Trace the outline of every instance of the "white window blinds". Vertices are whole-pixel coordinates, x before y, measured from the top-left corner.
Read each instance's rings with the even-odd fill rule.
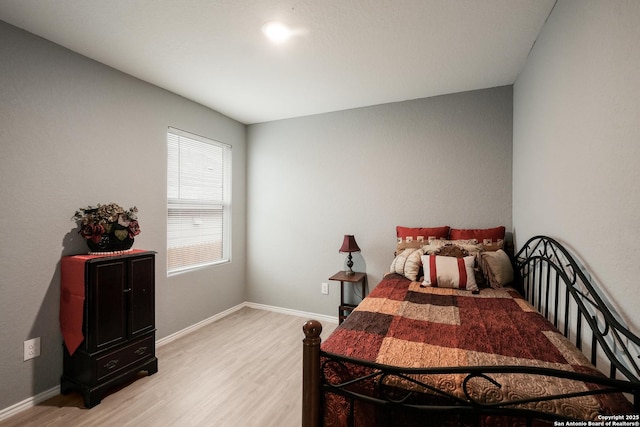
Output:
[[[167,270],[169,274],[229,260],[230,175],[231,146],[169,127],[168,134],[167,201],[168,214],[167,257],[168,263]]]

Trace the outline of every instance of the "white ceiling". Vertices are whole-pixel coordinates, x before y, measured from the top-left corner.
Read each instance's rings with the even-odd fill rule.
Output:
[[[0,0],[0,19],[117,69],[200,103],[247,124],[471,90],[512,84],[525,63],[527,56],[556,0],[50,0]],[[273,45],[262,35],[261,26],[270,20],[280,20],[301,33],[284,45]]]

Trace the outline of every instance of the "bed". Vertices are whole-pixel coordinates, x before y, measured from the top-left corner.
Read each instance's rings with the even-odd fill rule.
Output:
[[[556,240],[541,235],[529,240],[517,254],[509,256],[511,277],[493,269],[484,250],[469,254],[466,248],[473,248],[471,239],[448,241],[445,246],[463,248],[462,255],[428,253],[431,241],[409,242],[416,254],[399,244],[391,270],[325,342],[320,341],[321,324],[311,319],[303,327],[303,426],[358,426],[467,425],[497,426],[544,425],[640,425],[640,339],[627,328],[605,300],[576,259]],[[458,282],[447,284],[444,269],[434,271],[448,255],[459,268]],[[475,260],[473,273],[466,267],[467,274],[487,279],[485,284],[459,285],[465,269],[465,260],[471,256]],[[410,272],[395,269],[394,265],[403,254],[402,266]],[[484,239],[488,249],[492,239]],[[464,281],[475,282],[471,276]]]

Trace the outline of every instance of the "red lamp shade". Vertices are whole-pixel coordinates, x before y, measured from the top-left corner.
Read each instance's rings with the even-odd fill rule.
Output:
[[[347,253],[356,252],[360,252],[360,249],[353,235],[345,235],[344,238],[341,248],[340,247],[339,252],[349,252]]]

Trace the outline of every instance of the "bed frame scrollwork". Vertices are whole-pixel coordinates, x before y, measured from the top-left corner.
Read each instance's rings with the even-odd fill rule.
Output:
[[[608,376],[595,376],[577,372],[543,368],[516,366],[464,366],[448,368],[399,368],[346,357],[321,351],[321,324],[314,320],[305,322],[303,346],[303,427],[322,426],[322,408],[325,392],[343,396],[349,403],[349,425],[354,425],[353,409],[357,402],[366,402],[380,408],[387,418],[382,425],[401,425],[404,413],[416,413],[450,420],[454,416],[456,423],[475,425],[483,416],[516,417],[531,426],[535,420],[555,421],[572,419],[524,408],[523,404],[587,395],[615,393],[625,393],[633,404],[635,413],[640,413],[640,338],[631,332],[595,285],[581,264],[556,240],[541,235],[530,239],[514,257],[517,286],[524,297],[591,360],[592,364]],[[488,404],[474,400],[467,385],[474,381],[487,381],[497,388],[501,385],[492,378],[496,374],[505,375],[520,374],[557,377],[594,384],[588,391],[568,393]],[[416,378],[452,373],[459,374],[462,379],[460,386],[466,396],[462,399],[442,390],[438,390]],[[322,374],[328,364],[364,368],[367,374],[340,384],[330,383]],[[440,403],[424,405],[413,401],[414,391],[399,391],[386,385],[400,381],[409,382],[417,389],[426,390],[441,399]],[[361,389],[375,389],[374,394],[362,393]]]

